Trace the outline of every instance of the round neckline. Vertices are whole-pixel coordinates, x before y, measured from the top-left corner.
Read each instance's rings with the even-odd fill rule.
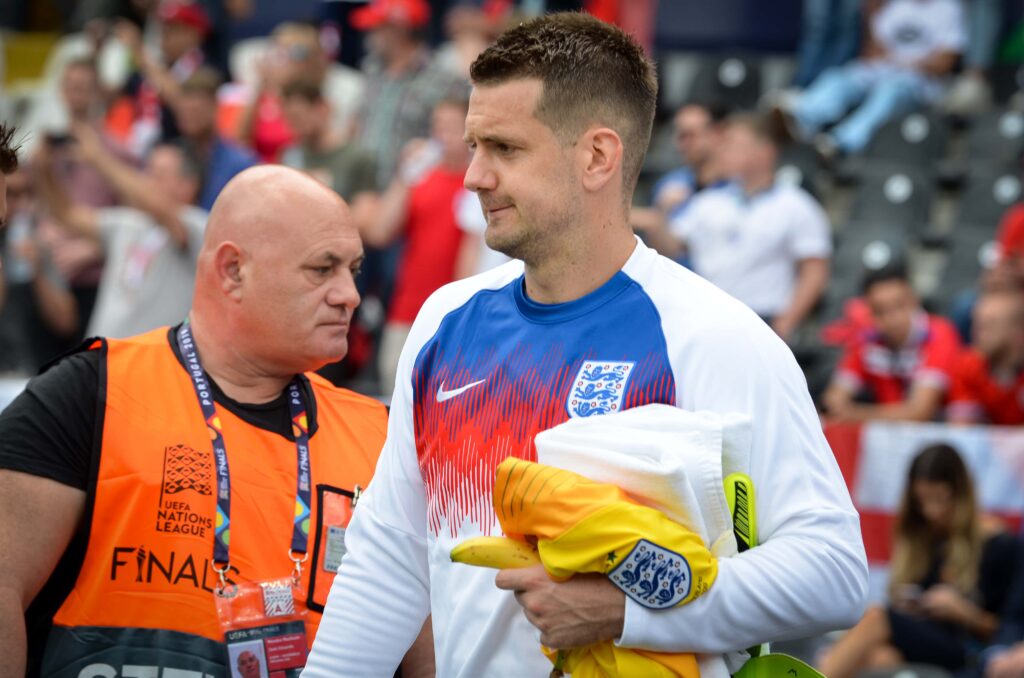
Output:
[[[575,300],[553,304],[544,304],[530,299],[525,292],[525,273],[513,281],[513,293],[517,309],[524,318],[535,323],[552,324],[574,320],[589,313],[606,304],[621,293],[632,284],[633,280],[620,269],[607,281],[593,291]]]

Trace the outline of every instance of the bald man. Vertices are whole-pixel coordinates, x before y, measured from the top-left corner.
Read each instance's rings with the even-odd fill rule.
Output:
[[[258,657],[251,651],[245,651],[239,654],[236,665],[238,672],[239,678],[260,678],[261,666]]]
[[[364,252],[345,203],[334,193],[296,170],[261,166],[242,173],[229,183],[212,209],[199,256],[193,304],[187,322],[126,339],[92,339],[34,379],[0,417],[0,651],[6,675],[115,676],[128,664],[155,676],[175,670],[213,676],[230,675],[223,628],[240,620],[218,616],[217,597],[249,591],[286,642],[311,644],[328,591],[345,549],[344,533],[360,492],[368,483],[385,435],[386,411],[380,403],[330,385],[312,371],[346,356],[348,324],[360,300],[354,283]]]

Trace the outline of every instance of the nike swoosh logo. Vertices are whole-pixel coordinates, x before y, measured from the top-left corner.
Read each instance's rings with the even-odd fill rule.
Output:
[[[444,402],[457,396],[485,382],[486,378],[466,385],[456,389],[448,391],[444,390],[444,382],[441,384],[437,393],[436,400],[439,403]]]

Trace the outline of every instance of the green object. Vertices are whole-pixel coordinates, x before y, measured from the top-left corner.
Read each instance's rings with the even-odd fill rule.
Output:
[[[737,472],[729,475],[724,479],[724,488],[734,527],[739,553],[758,545],[754,487],[751,479],[747,474]]]
[[[1002,45],[999,54],[999,62],[1004,63],[1015,64],[1024,62],[1024,22],[1021,22],[1011,31]]]
[[[739,552],[743,552],[758,545],[756,510],[753,482],[747,474],[736,472],[728,475],[724,480],[724,489],[731,517],[733,522],[735,535]],[[769,652],[767,644],[752,647],[747,650],[751,657],[758,657]]]
[[[735,674],[734,678],[825,678],[821,673],[802,661],[785,654],[770,654],[755,658],[746,662],[739,672]]]

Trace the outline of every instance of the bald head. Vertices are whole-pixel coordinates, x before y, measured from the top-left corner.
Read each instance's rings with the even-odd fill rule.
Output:
[[[293,373],[313,369],[344,356],[348,324],[359,301],[353,279],[362,260],[362,245],[346,204],[338,194],[302,172],[278,166],[259,166],[244,171],[227,184],[212,208],[199,258],[192,320],[231,343],[244,359],[280,363]]]
[[[216,249],[223,241],[233,241],[240,245],[253,247],[260,244],[272,247],[291,238],[296,230],[310,227],[313,222],[334,222],[338,227],[353,228],[347,204],[337,193],[304,173],[283,166],[265,165],[250,168],[238,174],[222,190],[211,210],[205,235],[203,253]]]

